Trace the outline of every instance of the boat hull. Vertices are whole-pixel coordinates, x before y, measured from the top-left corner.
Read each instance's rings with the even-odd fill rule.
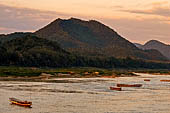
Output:
[[[10,100],[11,104],[12,104],[25,107],[31,107],[32,103],[33,102],[21,101],[20,100],[13,98],[8,99]]]
[[[144,81],[148,81],[149,83],[150,79],[144,79]]]
[[[130,84],[132,85],[128,84],[117,84],[117,87],[142,87],[142,84]]]
[[[110,91],[111,90],[121,91],[122,89],[119,87],[110,87]]]
[[[159,80],[162,82],[170,82],[170,80]]]
[[[25,107],[31,107],[31,104],[23,104],[16,102],[12,102],[11,100],[11,104],[13,104]]]

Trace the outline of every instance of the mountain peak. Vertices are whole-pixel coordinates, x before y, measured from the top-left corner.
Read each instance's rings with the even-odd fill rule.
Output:
[[[157,40],[151,40],[147,42],[143,45],[154,44],[158,44],[165,45],[165,44]]]
[[[68,20],[79,21],[83,21],[81,19],[73,17],[69,18],[71,19],[66,19]]]
[[[51,23],[59,22],[66,21],[78,22],[82,22],[83,20],[76,18],[72,17],[68,19],[64,19],[58,18]]]

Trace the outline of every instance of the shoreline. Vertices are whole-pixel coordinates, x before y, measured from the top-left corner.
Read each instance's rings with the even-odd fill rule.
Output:
[[[130,70],[122,69],[110,69],[94,68],[88,67],[84,68],[78,67],[80,68],[58,68],[54,69],[48,68],[43,68],[25,67],[0,67],[0,81],[17,81],[36,82],[45,82],[64,83],[75,83],[75,81],[64,80],[60,80],[58,79],[71,78],[94,78],[113,79],[119,77],[133,77],[140,76],[140,74],[144,74],[157,75],[170,75],[170,70],[161,70],[143,69],[139,69],[141,70],[135,69],[128,69]],[[82,82],[80,81],[79,81],[77,82]]]
[[[112,79],[120,77],[134,77],[139,76],[141,75],[137,75],[133,74],[134,75],[119,75],[121,76],[115,75],[103,75],[89,76],[90,75],[84,76],[66,76],[68,77],[64,76],[58,76],[46,77],[42,76],[32,77],[18,77],[10,76],[4,77],[0,77],[0,81],[14,81],[29,82],[47,82],[51,83],[49,82],[54,83],[79,83],[83,81],[79,80],[81,81],[64,80],[60,80],[63,79],[89,79],[87,78],[92,79],[90,78],[99,79]],[[103,80],[102,80],[100,81],[105,81]]]

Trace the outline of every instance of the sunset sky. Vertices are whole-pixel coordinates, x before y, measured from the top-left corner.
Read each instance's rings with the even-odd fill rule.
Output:
[[[86,20],[97,20],[109,26],[119,33],[122,36],[128,40],[134,42],[144,43],[149,40],[154,39],[159,40],[168,44],[170,44],[170,0],[0,0],[0,33],[7,33],[23,31],[34,31],[39,29],[58,18],[62,18],[67,19],[71,17],[74,17]]]

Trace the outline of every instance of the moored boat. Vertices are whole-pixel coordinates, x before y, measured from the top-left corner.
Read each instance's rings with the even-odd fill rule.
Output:
[[[170,82],[170,80],[159,80],[162,82]]]
[[[144,79],[144,81],[150,81],[150,79]]]
[[[110,91],[111,90],[121,91],[122,89],[119,87],[110,87]]]
[[[18,100],[20,99],[13,98],[9,98],[9,100],[11,103],[12,104],[13,104],[26,107],[31,107],[32,103],[33,102],[24,101]]]
[[[142,87],[142,84],[117,84],[117,87]]]

